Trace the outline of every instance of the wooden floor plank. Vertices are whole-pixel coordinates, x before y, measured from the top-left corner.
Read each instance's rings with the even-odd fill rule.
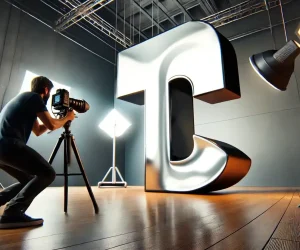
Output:
[[[124,249],[132,244],[136,245],[133,249],[141,249],[145,246],[151,249],[185,249],[180,247],[185,241],[189,247],[200,239],[204,239],[206,247],[227,236],[272,206],[291,190],[290,188],[244,188],[236,187],[212,194],[206,195],[190,195],[155,193],[147,193],[140,188],[103,189],[93,188],[96,199],[99,205],[100,211],[99,215],[94,214],[92,205],[85,188],[70,188],[70,202],[68,215],[63,214],[63,188],[49,188],[38,197],[27,212],[31,215],[44,217],[45,221],[45,226],[34,229],[0,230],[0,249],[28,249],[32,250],[39,249],[56,249],[60,248],[75,249],[106,249],[118,246]]]
[[[298,192],[297,195],[294,195],[293,199],[288,209],[278,227],[272,237],[272,238],[284,240],[296,241],[300,241],[300,209],[298,206],[300,203],[300,198]]]
[[[299,250],[300,248],[300,242],[292,241],[283,240],[275,239],[271,239],[268,245],[267,246],[264,250]]]
[[[176,228],[174,233],[175,237],[169,239],[164,235],[159,234],[138,244],[137,242],[123,246],[113,248],[114,250],[145,249],[166,249],[170,250],[181,249],[205,249],[216,243],[242,227],[250,221],[268,209],[274,203],[266,203],[262,200],[261,204],[257,204],[256,206],[246,209],[242,209],[232,214],[228,214],[223,211],[219,211],[216,215],[218,220],[207,223],[197,225],[189,226],[185,228],[180,227]],[[230,248],[221,248],[224,249],[232,249]]]
[[[96,241],[82,245],[75,246],[65,249],[107,249],[119,244],[119,246],[112,249],[189,249],[190,245],[196,241],[200,242],[200,245],[198,244],[196,249],[203,249],[223,238],[252,219],[265,211],[282,197],[282,195],[270,197],[266,194],[258,199],[258,197],[255,198],[256,202],[251,202],[251,199],[244,198],[244,203],[239,206],[236,204],[231,204],[230,208],[220,207],[214,210],[215,212],[211,216],[195,218],[191,219],[179,224],[175,222],[172,227],[158,227],[157,230],[137,232],[130,235],[135,237],[136,241],[126,235]]]
[[[112,218],[110,219],[111,214],[107,214],[107,218],[105,225],[93,224],[89,224],[87,229],[83,228],[79,231],[54,235],[40,239],[27,240],[23,243],[8,245],[3,245],[7,249],[16,248],[22,245],[24,250],[28,245],[28,249],[40,249],[46,243],[47,249],[57,248],[62,246],[66,246],[103,238],[118,234],[124,232],[134,231],[139,228],[144,229],[145,225],[139,221],[138,214],[148,215],[149,219],[149,225],[156,223],[159,225],[172,223],[172,213],[170,213],[167,204],[162,204],[163,210],[156,208],[156,212],[152,215],[148,213],[148,209],[139,211],[138,213],[134,212],[136,218],[130,218],[133,216],[127,215],[127,220],[123,220],[120,218],[117,222]],[[186,210],[180,204],[181,202],[174,204],[174,214],[176,217],[176,221],[180,222],[182,219],[184,220],[188,219],[188,215],[195,213],[196,218],[199,214],[199,207],[203,209],[201,216],[205,216],[209,214],[209,210],[205,204],[197,197],[194,202],[186,197],[184,200],[190,203]],[[150,198],[150,208],[155,208],[155,201],[159,201],[160,199],[156,197],[153,205]],[[114,226],[112,230],[108,230],[109,224],[109,220]],[[220,205],[227,204],[230,204],[230,197],[227,202],[220,203]],[[233,209],[238,204],[232,204]],[[116,240],[113,244],[120,244]],[[156,228],[150,228],[150,230],[157,230]],[[126,210],[121,212],[126,214]],[[258,205],[255,202],[253,206]],[[220,197],[218,200],[223,201]],[[145,230],[147,234],[149,230]],[[215,211],[214,213],[219,211]]]
[[[179,223],[174,222],[174,226],[162,226],[154,228],[151,230],[142,230],[142,231],[101,240],[81,245],[70,247],[65,249],[107,249],[117,246],[115,249],[180,249],[190,241],[194,240],[199,237],[212,240],[221,235],[225,232],[219,228],[228,223],[214,213],[211,216],[197,218]],[[229,209],[225,212],[219,212],[225,217],[232,217],[239,214],[239,210],[246,209],[245,203],[244,206],[232,208],[231,213]],[[257,203],[247,207],[251,209],[256,209],[259,203]],[[211,241],[206,241],[207,246],[211,244]],[[214,229],[217,230],[215,235]]]
[[[238,231],[210,248],[210,250],[225,249],[238,250],[242,249],[245,250],[249,249],[258,250],[263,249],[265,245],[266,245],[283,216],[287,209],[291,201],[292,197],[291,195],[288,195],[272,207],[266,211],[266,212]]]
[[[150,216],[154,213],[159,212],[160,217],[166,220],[168,215],[163,205],[157,206],[161,199],[168,204],[169,201],[164,198],[171,196],[166,194],[145,193],[141,188],[140,189],[110,190],[109,191],[96,189],[95,195],[100,207],[100,215],[94,215],[93,211],[88,199],[81,199],[85,196],[81,193],[77,193],[77,197],[70,197],[71,202],[68,216],[65,216],[59,203],[58,200],[62,201],[61,197],[58,199],[50,201],[51,206],[43,216],[45,219],[45,225],[41,228],[30,230],[26,229],[16,230],[4,230],[0,231],[0,243],[4,244],[6,235],[11,242],[12,237],[16,237],[12,240],[17,241],[19,236],[21,240],[27,240],[54,234],[64,233],[75,230],[79,228],[87,232],[94,231],[98,229],[113,229],[115,233],[125,233],[111,226],[125,227],[128,231],[138,229],[136,224],[132,224],[130,218],[133,217],[137,220],[143,219],[145,212]],[[185,197],[184,201],[190,202],[190,205],[196,204],[198,206],[207,207],[207,202],[203,202],[198,196],[184,196],[172,195],[172,202],[179,206],[184,202],[180,197]],[[42,211],[36,208],[48,206],[43,201],[59,196],[60,192],[51,192],[51,195],[44,194],[41,199],[37,198],[37,202],[32,206],[34,207],[27,212],[36,214]],[[231,198],[229,194],[226,198],[228,202],[223,204],[230,204],[231,199],[236,202],[243,199],[236,196]],[[122,221],[123,211],[127,213],[129,225]],[[149,227],[156,222],[152,220],[148,220],[146,224]],[[213,197],[210,199],[212,203],[218,197]],[[108,232],[111,233],[102,237],[107,237],[111,236],[112,232]],[[99,226],[100,222],[106,226]],[[182,213],[184,214],[185,208],[183,207]],[[76,202],[80,197],[80,203]],[[100,191],[102,195],[98,197]],[[140,225],[144,226],[145,222]],[[76,209],[72,209],[73,205]],[[188,208],[190,212],[192,210]],[[91,229],[91,227],[96,227]]]

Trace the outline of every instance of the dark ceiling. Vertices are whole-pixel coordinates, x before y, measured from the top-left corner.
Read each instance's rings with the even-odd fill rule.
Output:
[[[113,37],[116,35],[116,41],[123,40],[121,43],[126,47],[133,45],[150,38],[160,33],[191,20],[204,20],[209,22],[218,27],[256,13],[266,10],[266,0],[250,0],[246,1],[240,0],[154,0],[93,0],[86,1],[78,0],[41,0],[48,5],[64,14],[68,13],[73,8],[83,3],[89,3],[92,8],[88,11],[99,9],[89,16],[89,21],[86,17],[78,22],[84,25],[95,33],[105,33],[106,29],[103,30],[103,24],[107,29],[111,29],[106,35]],[[279,5],[279,0],[267,0],[269,8]],[[282,0],[282,4],[292,1],[293,0]],[[106,5],[101,8],[101,4]]]
[[[117,41],[120,49],[128,47],[146,40],[172,28],[191,20],[203,20],[208,22],[217,27],[223,26],[231,22],[236,21],[260,12],[266,11],[266,7],[272,8],[280,5],[280,0],[195,0],[86,0],[34,0],[47,8],[54,10],[56,14],[55,19],[51,21],[53,26],[57,31],[64,32],[68,30],[72,26],[78,26],[84,29],[88,32],[111,44]],[[62,16],[69,21],[64,23],[62,18],[59,23],[54,23]],[[283,5],[294,0],[281,0]],[[22,2],[26,6],[26,1],[19,0],[14,2]]]

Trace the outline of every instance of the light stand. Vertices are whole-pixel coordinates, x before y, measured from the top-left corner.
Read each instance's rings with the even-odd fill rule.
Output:
[[[116,122],[114,125],[113,145],[113,161],[112,168],[111,166],[101,182],[98,183],[98,187],[100,188],[102,186],[124,186],[126,189],[127,185],[127,182],[125,182],[117,166],[116,165]],[[105,180],[108,176],[110,173],[111,171],[112,173],[112,181],[110,182],[105,182]],[[116,174],[118,174],[118,175],[121,180],[122,181],[116,181]]]

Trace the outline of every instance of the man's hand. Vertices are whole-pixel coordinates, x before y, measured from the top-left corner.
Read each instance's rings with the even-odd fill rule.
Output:
[[[68,120],[69,122],[69,120],[72,121],[75,119],[75,114],[73,110],[70,111],[69,110],[66,116],[66,117]]]
[[[43,133],[47,131],[47,127],[43,124],[39,124],[38,120],[37,119],[34,123],[33,128],[32,130],[35,135],[38,136],[42,135]]]
[[[37,113],[38,118],[42,121],[46,128],[47,128],[52,131],[57,129],[60,128],[65,125],[66,122],[74,120],[75,116],[74,112],[73,111],[69,111],[65,117],[60,119],[58,119],[52,118],[48,111],[44,111],[46,112],[41,112]]]

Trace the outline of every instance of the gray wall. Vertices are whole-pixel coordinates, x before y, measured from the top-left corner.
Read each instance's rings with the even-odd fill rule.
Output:
[[[127,120],[131,123],[131,125],[121,138],[123,143],[124,151],[124,155],[125,179],[129,185],[135,185],[144,186],[144,177],[145,173],[144,162],[144,106],[137,105],[127,102],[120,100],[116,100],[115,103],[116,108],[120,113],[124,115]],[[119,153],[118,157],[122,156]],[[119,144],[117,141],[117,145]]]
[[[112,140],[103,132],[99,130],[98,125],[113,106],[114,98],[114,65],[100,58],[60,35],[38,21],[1,1],[0,6],[0,84],[1,88],[0,95],[0,101],[4,105],[19,92],[26,70],[48,77],[53,80],[71,87],[72,97],[87,100],[92,108],[87,113],[79,114],[79,118],[74,121],[71,129],[74,135],[88,177],[91,185],[95,185],[101,180],[112,163]],[[43,156],[48,159],[63,129],[60,129],[49,134],[45,134],[40,137],[30,136],[29,145],[35,149]],[[88,37],[88,33],[83,33],[74,27],[72,35],[80,40],[88,41],[87,45],[92,44],[100,55],[112,61],[114,60],[114,51],[98,40]],[[56,158],[53,165],[57,172],[62,172],[63,168],[62,148]],[[1,170],[0,180],[5,186],[15,181]],[[70,185],[83,185],[82,177],[70,177]],[[79,171],[74,157],[69,171]],[[120,169],[123,174],[123,154],[118,159]],[[63,185],[62,178],[58,176],[53,185]],[[44,15],[48,21],[46,14],[52,15],[51,10],[46,9]],[[117,149],[122,152],[122,145]]]
[[[242,95],[241,99],[214,105],[207,104],[195,98],[194,103],[195,133],[200,135],[223,141],[235,146],[247,154],[252,160],[252,166],[249,173],[238,185],[247,186],[298,186],[300,182],[300,156],[299,152],[300,146],[300,98],[299,94],[300,72],[299,57],[295,66],[295,73],[292,77],[288,89],[284,92],[279,92],[270,87],[258,77],[249,64],[249,55],[274,48],[269,29],[237,40],[232,41],[238,57],[240,82]],[[143,117],[143,107],[136,108],[133,104],[128,104],[123,112],[130,118],[135,125],[126,139],[125,170],[127,179],[130,185],[142,185],[144,181],[144,171],[143,146],[144,140],[143,125],[140,121]],[[218,30],[228,38],[256,29],[268,26],[267,12],[264,12],[225,26]],[[286,21],[299,17],[300,1],[295,1],[284,6],[284,10]],[[274,30],[276,41],[277,49],[284,45],[284,35],[282,26],[277,26]],[[289,39],[296,39],[294,32],[300,19],[287,24]],[[279,8],[271,10],[272,20],[274,24],[281,22]]]

